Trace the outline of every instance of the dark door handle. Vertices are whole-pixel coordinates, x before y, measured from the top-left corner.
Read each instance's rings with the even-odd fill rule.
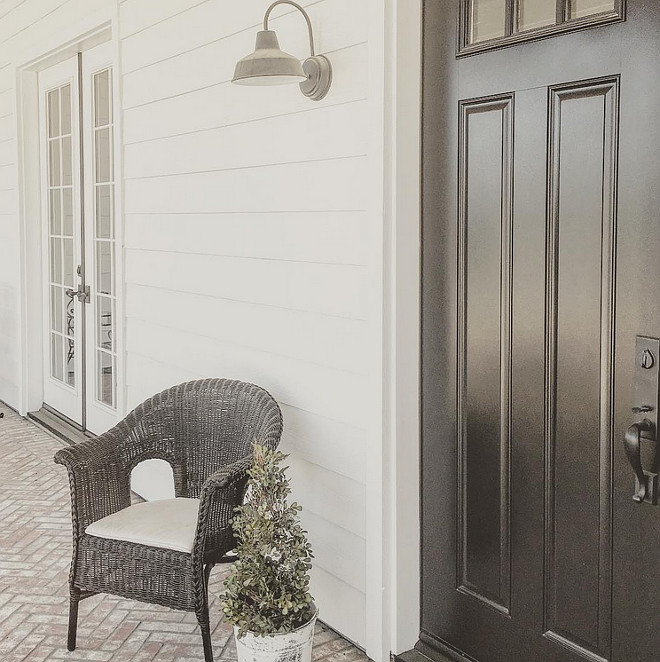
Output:
[[[642,432],[646,432],[655,433],[655,426],[649,419],[645,419],[640,422],[632,424],[627,430],[625,434],[624,445],[624,449],[629,462],[638,480],[639,489],[633,497],[633,500],[639,503],[643,502],[646,496],[646,491],[647,479],[642,465],[641,452],[641,436]]]

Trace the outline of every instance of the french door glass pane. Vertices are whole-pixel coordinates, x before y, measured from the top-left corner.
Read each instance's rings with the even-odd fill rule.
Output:
[[[556,0],[520,0],[518,7],[518,18],[517,27],[518,31],[529,30],[556,24]]]
[[[72,238],[62,238],[63,256],[63,284],[67,287],[72,288],[74,285],[74,246]]]
[[[62,189],[62,234],[66,236],[73,236],[73,211],[72,188],[70,187]]]
[[[97,241],[96,264],[97,264],[96,287],[98,293],[106,294],[110,295],[114,294],[113,269],[113,243],[109,241]]]
[[[61,203],[60,201],[61,193],[60,189],[51,189],[49,192],[50,199],[49,204],[50,232],[51,235],[60,235],[62,230],[61,221]]]
[[[64,338],[65,356],[65,373],[66,383],[71,387],[75,386],[75,341],[71,338]]]
[[[615,9],[615,4],[614,0],[569,0],[569,18],[572,19],[579,18],[605,12],[612,11]]]
[[[71,134],[71,94],[70,87],[68,85],[60,89],[61,113],[61,129],[60,134],[63,136]]]
[[[50,257],[51,271],[51,282],[53,283],[62,284],[62,250],[61,239],[58,237],[52,237],[50,241],[50,247],[51,253]]]
[[[48,93],[48,102],[47,106],[48,118],[48,133],[49,137],[55,137],[60,135],[60,89],[55,89]]]
[[[116,390],[115,377],[115,356],[105,351],[97,351],[98,380],[97,390],[98,394],[98,399],[103,403],[111,407],[115,408],[115,400],[114,398]]]
[[[50,355],[51,377],[71,387],[75,386],[75,344],[73,338],[75,327],[75,313],[74,300],[66,294],[66,290],[73,287],[75,278],[76,260],[73,236],[73,208],[72,204],[73,166],[71,134],[72,119],[71,114],[71,88],[68,84],[47,93],[48,161],[48,213],[49,223],[48,258],[51,287],[49,299],[50,341]]]
[[[61,137],[61,156],[62,160],[61,165],[61,182],[63,186],[71,186],[73,174],[72,169],[71,136]]]
[[[116,407],[116,358],[115,331],[116,327],[115,254],[114,189],[113,144],[114,134],[112,104],[112,69],[107,69],[93,75],[94,161],[94,179],[95,195],[94,199],[95,287],[95,341],[96,399],[112,408]]]
[[[98,185],[96,189],[96,229],[97,237],[111,239],[114,235],[112,205],[113,187],[112,183],[105,185]]]
[[[65,310],[64,320],[64,334],[73,338],[75,334],[75,300],[73,294],[69,295],[66,292],[64,288],[63,292],[64,312]]]
[[[95,150],[96,158],[96,183],[108,182],[112,179],[111,166],[111,127],[97,128],[95,132],[96,140]]]
[[[96,127],[106,126],[112,123],[112,104],[110,103],[111,95],[111,70],[109,69],[98,73],[95,77],[94,92],[94,115]]]
[[[51,336],[51,376],[60,381],[63,381],[63,339],[61,335],[52,333]]]
[[[51,329],[59,333],[63,333],[62,312],[62,295],[63,289],[58,286],[51,285],[51,298],[50,302],[51,316]]]
[[[97,333],[98,331],[97,343],[98,347],[110,351],[114,351],[113,336],[114,316],[114,309],[115,305],[114,301],[111,297],[101,296],[97,296]]]
[[[49,182],[51,186],[60,186],[60,169],[61,165],[60,160],[60,140],[56,138],[49,142]]]
[[[472,0],[470,10],[470,43],[476,43],[500,37],[505,36],[506,8],[506,0]]]

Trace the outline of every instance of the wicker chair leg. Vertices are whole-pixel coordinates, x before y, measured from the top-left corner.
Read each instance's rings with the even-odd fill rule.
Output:
[[[202,604],[198,606],[196,613],[202,636],[204,650],[205,662],[213,662],[213,655],[210,626],[208,603],[208,589],[210,573],[215,564],[208,563],[203,570],[203,589]]]
[[[209,617],[208,608],[204,613],[196,615],[197,617],[202,636],[204,653],[205,662],[213,662],[213,652],[211,638]]]
[[[76,647],[77,624],[78,620],[78,609],[80,598],[80,589],[72,588],[70,592],[70,598],[69,621],[68,629],[67,648],[68,651],[74,651]]]

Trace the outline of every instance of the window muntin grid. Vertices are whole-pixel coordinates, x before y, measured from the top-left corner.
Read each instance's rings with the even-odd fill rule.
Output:
[[[467,54],[479,52],[572,30],[624,19],[624,0],[461,0],[461,27],[459,41],[459,54]]]
[[[117,373],[116,320],[116,245],[114,195],[114,167],[113,148],[114,128],[112,102],[112,69],[108,68],[93,75],[93,135],[94,231],[93,236],[94,252],[94,285],[95,307],[94,332],[95,399],[107,406],[116,409]]]
[[[49,293],[48,300],[50,341],[49,346],[51,377],[68,387],[76,388],[75,302],[73,297],[66,294],[74,287],[76,258],[73,231],[73,176],[71,84],[66,84],[47,92],[47,163],[48,237]]]

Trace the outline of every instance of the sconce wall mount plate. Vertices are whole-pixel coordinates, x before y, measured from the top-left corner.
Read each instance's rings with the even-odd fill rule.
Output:
[[[264,29],[257,33],[255,51],[237,63],[232,83],[255,86],[276,85],[298,82],[302,93],[309,98],[317,101],[326,97],[332,82],[332,69],[329,59],[322,55],[316,56],[311,21],[306,11],[298,4],[290,0],[277,0],[267,9],[264,19]],[[276,33],[268,28],[270,14],[275,7],[282,4],[291,5],[302,13],[307,23],[311,55],[302,63],[295,57],[281,50]]]
[[[327,94],[330,88],[332,81],[332,69],[329,59],[322,55],[308,57],[303,63],[303,69],[307,77],[306,80],[300,83],[300,89],[305,96],[316,101],[323,99]]]

